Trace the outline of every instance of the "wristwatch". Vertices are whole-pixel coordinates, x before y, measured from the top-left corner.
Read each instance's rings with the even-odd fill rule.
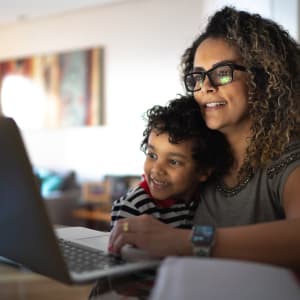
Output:
[[[191,239],[193,246],[193,252],[195,256],[204,257],[209,257],[211,254],[211,250],[214,244],[215,240],[215,227],[211,225],[194,225],[192,231],[192,235]]]

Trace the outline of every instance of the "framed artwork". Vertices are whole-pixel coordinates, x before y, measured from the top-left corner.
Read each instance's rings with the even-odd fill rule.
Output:
[[[50,54],[9,60],[0,62],[1,107],[4,114],[15,118],[20,127],[47,128],[61,128],[79,126],[103,125],[103,97],[102,76],[103,62],[102,60],[103,52],[101,48],[91,48],[59,53]]]

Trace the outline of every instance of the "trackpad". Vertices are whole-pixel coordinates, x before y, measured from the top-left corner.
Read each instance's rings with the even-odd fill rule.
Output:
[[[128,261],[136,261],[153,260],[157,260],[160,258],[153,255],[152,255],[145,251],[128,244],[127,244],[123,246],[121,250],[121,254],[122,258]]]
[[[75,239],[76,242],[80,244],[85,245],[98,250],[106,251],[108,246],[109,236],[97,236],[93,237],[90,237]]]

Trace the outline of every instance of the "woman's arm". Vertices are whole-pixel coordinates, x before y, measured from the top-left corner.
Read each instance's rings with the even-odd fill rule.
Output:
[[[212,252],[213,257],[229,258],[267,263],[283,266],[297,270],[300,270],[300,218],[297,218],[280,221],[244,226],[225,228],[219,228],[216,233],[216,242]],[[161,223],[152,217],[147,215],[119,220],[111,234],[109,250],[114,253],[118,253],[123,245],[130,244],[147,251],[151,254],[157,256],[180,255],[192,255],[191,232],[190,230],[175,229],[165,224]],[[128,221],[128,232],[123,232],[123,223]]]
[[[212,252],[212,256],[217,257],[237,259],[267,263],[288,267],[293,269],[300,270],[300,168],[296,168],[289,176],[285,185],[283,199],[286,216],[285,220],[257,224],[251,225],[217,229],[216,234],[216,242]],[[132,244],[153,254],[158,256],[177,255],[192,255],[191,230],[186,230],[174,229],[167,225],[161,223],[150,216],[146,215],[120,220],[115,227],[111,235],[110,242],[110,250],[118,253],[124,244]],[[128,232],[123,232],[123,222],[128,222]]]
[[[296,270],[300,270],[300,218],[297,218],[280,221],[244,226],[225,228],[218,228],[216,235],[216,242],[212,252],[213,257],[227,258],[261,262],[284,266]],[[114,253],[118,253],[123,245],[130,244],[147,251],[151,254],[156,256],[183,255],[189,256],[192,255],[191,232],[190,230],[175,229],[165,224],[161,223],[152,217],[147,215],[125,219],[118,221],[111,235],[109,250]],[[123,232],[122,227],[124,222],[128,222],[128,232]]]
[[[221,228],[217,230],[215,248],[214,246],[212,256],[219,257],[237,259],[268,263],[287,267],[300,270],[300,219],[295,219],[293,220],[286,220],[239,227],[225,228]]]
[[[215,248],[213,250],[213,255],[219,257],[232,258],[276,264],[300,270],[300,168],[298,167],[288,177],[283,190],[283,204],[286,216],[285,220],[267,223],[231,228],[222,228],[217,231]]]

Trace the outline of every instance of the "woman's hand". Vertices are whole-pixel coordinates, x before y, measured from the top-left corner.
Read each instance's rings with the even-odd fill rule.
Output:
[[[151,216],[149,215],[143,215],[139,216],[118,220],[111,233],[109,243],[109,251],[112,253],[120,253],[121,248],[126,244],[130,244],[138,248],[146,251],[150,254],[159,257],[171,255],[191,255],[192,249],[190,239],[190,230],[176,229],[166,224],[160,222]]]

